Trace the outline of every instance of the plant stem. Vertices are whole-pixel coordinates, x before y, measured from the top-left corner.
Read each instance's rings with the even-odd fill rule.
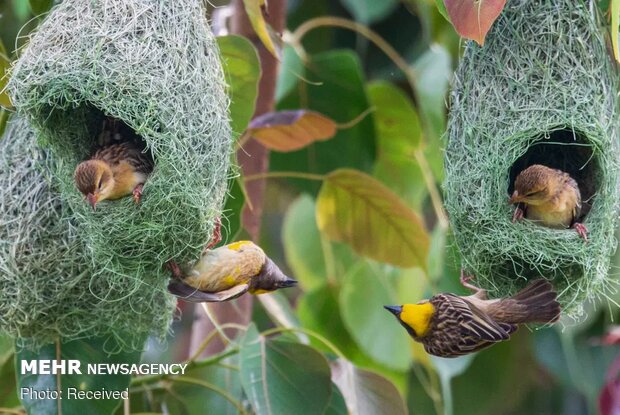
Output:
[[[222,352],[199,361],[187,361],[187,366],[186,370],[203,367],[215,364],[228,357],[238,352],[239,348],[234,347]],[[181,375],[171,375],[163,374],[161,375],[151,375],[136,377],[131,380],[131,387],[136,386],[153,383],[174,378]]]
[[[269,172],[251,175],[243,177],[243,180],[246,182],[265,179],[270,178],[297,178],[310,180],[321,181],[325,180],[325,176],[323,175],[308,173],[289,171],[280,171],[276,172]]]
[[[288,332],[298,332],[303,333],[318,340],[326,346],[335,354],[339,357],[346,360],[346,358],[342,352],[331,342],[324,337],[317,333],[311,330],[303,328],[297,327],[280,327],[276,328],[270,329],[261,333],[261,335],[266,337],[273,334]]]
[[[453,415],[453,404],[451,384],[451,378],[448,376],[444,376],[440,375],[440,380],[442,392],[444,407],[444,415]]]

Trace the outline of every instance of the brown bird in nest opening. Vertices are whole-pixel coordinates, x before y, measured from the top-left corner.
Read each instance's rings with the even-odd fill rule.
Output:
[[[587,242],[587,227],[577,221],[581,212],[582,201],[577,182],[566,173],[560,170],[550,168],[543,165],[536,164],[528,167],[519,174],[515,181],[513,195],[509,198],[509,203],[518,205],[513,216],[513,223],[524,218],[531,220],[546,227],[555,228],[573,228]]]
[[[465,276],[462,270],[461,281],[464,286],[474,291],[472,296],[460,296],[449,293],[438,294],[427,300],[414,304],[406,304],[398,306],[383,306],[393,314],[414,340],[421,342],[428,353],[440,357],[454,357],[474,352],[508,339],[517,329],[519,324],[532,323],[554,323],[560,316],[560,306],[556,299],[557,295],[550,283],[542,278],[534,281],[510,298],[487,300],[486,291],[470,284],[471,276]]]
[[[149,152],[145,150],[145,145],[141,140],[130,128],[120,124],[119,120],[108,118],[104,121],[104,126],[99,138],[99,143],[104,146],[96,151],[89,160],[81,162],[76,168],[74,178],[77,188],[86,198],[94,210],[101,200],[115,200],[132,194],[135,202],[139,203],[141,199],[143,186],[154,166],[153,160]],[[125,127],[122,132],[121,127]]]

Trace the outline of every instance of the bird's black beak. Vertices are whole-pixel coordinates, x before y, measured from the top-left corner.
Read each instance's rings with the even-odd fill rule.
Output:
[[[389,311],[394,315],[397,317],[399,317],[402,311],[402,306],[384,306],[385,309]]]
[[[279,283],[280,288],[284,288],[293,287],[297,285],[298,281],[288,278],[288,279]]]

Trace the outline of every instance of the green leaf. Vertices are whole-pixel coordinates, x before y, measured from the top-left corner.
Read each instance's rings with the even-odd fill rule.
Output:
[[[319,112],[341,124],[351,121],[370,107],[366,96],[364,74],[359,58],[351,51],[332,50],[315,55],[308,64],[304,77],[310,80],[312,85],[302,80],[296,94],[291,94],[279,104],[279,108],[305,108]],[[301,150],[286,154],[270,153],[270,166],[273,171],[281,170],[317,173],[321,174],[329,172],[344,165],[366,171],[371,171],[375,157],[375,137],[372,117],[367,117],[350,128],[338,130],[335,137],[325,142],[317,142]],[[318,184],[304,180],[294,180],[299,187],[313,193],[318,190]]]
[[[350,169],[339,169],[326,176],[317,200],[317,223],[320,230],[332,240],[346,242],[359,254],[380,261],[403,267],[426,267],[429,244],[429,238],[421,218],[395,194],[377,180],[361,172]]]
[[[239,403],[244,400],[239,374],[229,368],[216,365],[211,365],[206,367],[188,370],[183,376],[179,376],[180,381],[172,382],[171,386],[164,399],[166,409],[172,414],[180,413],[191,414],[197,414],[204,413],[206,407],[210,413],[221,415],[234,415],[239,413],[238,408],[221,394],[213,390],[197,384],[183,382],[184,379],[197,379],[222,390]],[[239,355],[234,355],[223,361],[228,365],[239,366]]]
[[[246,129],[254,112],[258,91],[258,84],[261,72],[259,59],[255,48],[251,42],[244,37],[233,35],[216,37],[220,49],[222,60],[230,90],[229,93],[231,101],[230,108],[231,123],[234,139],[240,136]]]
[[[295,87],[300,77],[304,72],[304,67],[303,63],[293,47],[286,45],[283,49],[283,57],[280,65],[279,74],[277,80],[275,98],[277,103],[278,102],[288,95]]]
[[[20,405],[17,393],[16,375],[15,368],[13,340],[10,337],[0,334],[0,407],[10,408],[15,407]]]
[[[343,359],[339,359],[331,363],[332,373],[332,379],[338,386],[344,397],[349,413],[359,415],[389,415],[406,414],[408,413],[405,403],[399,393],[395,386],[386,379],[379,375],[369,371],[355,367],[349,362]]]
[[[54,1],[52,0],[29,0],[30,9],[35,16],[45,13],[46,13],[50,10],[54,3]]]
[[[16,366],[21,369],[21,361],[44,360],[79,360],[81,374],[66,374],[61,376],[54,374],[22,374],[20,369],[17,376],[19,388],[31,388],[36,391],[61,391],[63,398],[60,402],[63,414],[112,413],[120,403],[121,399],[69,399],[69,391],[97,391],[101,390],[122,392],[128,388],[130,380],[130,375],[115,374],[105,375],[96,375],[88,374],[87,364],[106,364],[139,363],[141,352],[122,352],[111,355],[107,354],[108,347],[115,348],[109,343],[113,340],[100,338],[86,339],[58,343],[58,354],[56,343],[43,346],[37,353],[23,348],[16,353]],[[33,399],[28,395],[20,398],[23,405],[29,413],[38,414],[56,414],[59,401],[50,399]]]
[[[361,349],[379,363],[396,370],[404,371],[408,369],[411,362],[410,341],[407,333],[382,306],[398,304],[395,287],[397,280],[378,269],[378,266],[373,266],[365,261],[361,261],[346,274],[339,300],[341,314],[346,327]]]
[[[438,10],[443,17],[448,21],[450,21],[450,18],[446,9],[446,7],[444,3],[444,0],[435,0],[436,5]]]
[[[400,89],[385,81],[377,81],[369,84],[367,88],[369,97],[375,109],[373,113],[378,139],[378,153],[373,175],[385,184],[411,206],[415,208],[420,208],[427,194],[427,190],[422,172],[415,158],[414,153],[422,140],[422,132],[418,116],[410,100]]]
[[[256,139],[268,149],[283,152],[289,152],[298,150],[316,141],[324,141],[333,137],[337,130],[337,125],[333,120],[315,111],[301,110],[290,110],[284,111],[265,113],[252,120],[248,128],[248,132]]]
[[[487,33],[505,6],[506,0],[445,0],[445,5],[451,21],[457,31],[461,36],[475,41],[480,45],[484,45],[485,38]]]
[[[342,3],[355,18],[358,21],[364,24],[369,24],[381,20],[393,12],[398,5],[398,0],[341,0]]]
[[[324,415],[348,415],[349,413],[347,409],[346,403],[342,394],[336,385],[332,382],[332,394],[330,402],[328,407]]]
[[[348,358],[352,360],[360,355],[361,351],[349,333],[341,317],[341,312],[338,300],[338,290],[334,287],[330,286],[326,284],[311,291],[302,296],[299,301],[297,309],[299,318],[303,326],[319,334],[328,339]],[[325,352],[333,352],[319,341],[311,338],[311,344],[315,347]]]
[[[326,360],[322,355],[312,348],[304,345],[283,341],[268,339],[260,335],[252,323],[248,329],[243,339],[240,353],[240,372],[242,386],[255,412],[260,415],[285,414],[312,414],[323,413],[328,406],[331,398],[331,391],[330,370]]]
[[[422,134],[418,116],[409,97],[399,88],[392,84],[386,81],[376,81],[369,84],[367,88],[369,98],[371,103],[375,108],[373,115],[378,136],[380,141],[389,141],[396,142],[401,152],[410,156],[420,145]]]
[[[414,62],[414,66],[417,82],[416,86],[419,103],[420,114],[430,128],[426,129],[430,134],[426,139],[426,143],[439,141],[446,129],[446,95],[448,91],[450,80],[453,74],[452,65],[452,61],[449,53],[442,45],[435,44]]]
[[[262,7],[266,4],[266,0],[243,0],[243,3],[250,22],[255,32],[267,50],[275,57],[279,60],[279,52],[276,40],[276,35],[266,22],[263,16]]]
[[[611,36],[612,46],[614,57],[616,61],[620,62],[620,53],[618,45],[619,41],[620,15],[620,0],[611,0],[610,8],[611,20]]]
[[[289,207],[284,218],[282,234],[283,246],[287,262],[293,271],[294,278],[298,280],[303,289],[307,291],[322,285],[326,279],[325,259],[323,253],[320,234],[316,224],[315,215],[315,202],[308,194],[301,194]]]

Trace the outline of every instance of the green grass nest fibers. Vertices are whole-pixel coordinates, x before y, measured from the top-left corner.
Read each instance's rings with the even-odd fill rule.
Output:
[[[610,276],[610,258],[616,247],[615,231],[618,203],[618,152],[617,80],[594,7],[583,0],[511,0],[489,33],[483,48],[469,41],[456,74],[452,93],[445,161],[446,171],[445,190],[446,204],[465,269],[477,276],[477,281],[495,296],[506,296],[524,286],[527,280],[542,276],[554,282],[565,314],[575,317],[582,315],[582,300],[596,296],[606,296],[615,286],[614,278]],[[554,230],[528,222],[510,223],[514,207],[507,203],[516,175],[530,164],[543,164],[569,172],[579,183],[586,213],[584,221],[589,230],[589,242],[585,243],[574,230]]]
[[[18,337],[32,337],[39,345],[59,337],[72,338],[128,332],[138,335],[154,332],[164,335],[172,317],[175,301],[166,291],[169,274],[162,265],[171,258],[179,262],[196,260],[212,236],[215,219],[220,216],[227,185],[231,147],[231,131],[228,116],[228,100],[218,47],[208,26],[202,0],[108,0],[96,1],[66,0],[54,8],[30,40],[13,69],[8,88],[20,118],[11,125],[2,144],[0,166],[0,329]],[[77,164],[91,155],[105,115],[121,120],[143,138],[157,165],[145,185],[141,204],[137,207],[130,196],[114,202],[102,201],[94,212],[75,187],[72,174]],[[119,336],[124,346],[133,347],[129,338]]]

